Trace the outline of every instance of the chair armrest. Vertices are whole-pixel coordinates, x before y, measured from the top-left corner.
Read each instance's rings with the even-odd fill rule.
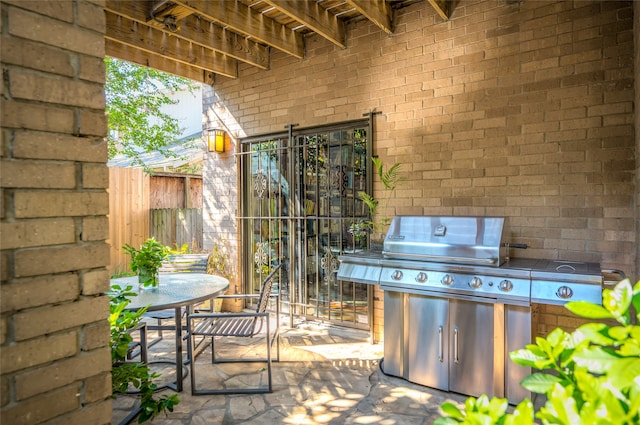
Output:
[[[235,298],[258,298],[260,294],[227,294],[223,295],[220,295],[215,298],[218,298],[232,299]]]
[[[269,316],[269,312],[260,313],[252,312],[243,312],[239,313],[200,313],[192,314],[188,315],[188,319],[204,319],[211,318],[209,319],[218,318],[228,318],[251,317],[265,317]]]

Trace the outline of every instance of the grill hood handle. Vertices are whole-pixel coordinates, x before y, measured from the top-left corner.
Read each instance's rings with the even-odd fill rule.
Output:
[[[509,242],[502,244],[507,248],[512,248],[523,249],[527,249],[529,245],[525,244],[515,243],[507,243]]]

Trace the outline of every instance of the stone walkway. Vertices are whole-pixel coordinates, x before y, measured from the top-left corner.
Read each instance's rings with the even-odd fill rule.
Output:
[[[269,394],[197,396],[191,396],[189,378],[184,380],[185,390],[179,394],[180,402],[172,412],[153,421],[153,425],[189,425],[284,424],[288,425],[343,424],[430,425],[439,415],[439,406],[446,400],[461,402],[465,400],[465,396],[439,391],[412,384],[404,380],[384,375],[378,367],[383,354],[382,344],[369,344],[367,333],[315,323],[303,322],[292,328],[283,327],[281,342],[281,362],[273,362],[273,392]],[[214,366],[210,364],[211,353],[208,347],[197,359],[199,382],[209,385],[242,385],[266,378],[263,362],[240,365],[226,364]],[[261,340],[245,339],[229,344],[216,346],[225,355],[240,353],[247,356],[260,355]],[[122,396],[113,402],[113,425],[117,423],[131,411],[138,400],[132,396]],[[170,358],[170,352],[163,353],[161,345],[172,341],[172,336],[165,335],[165,340],[153,349],[154,355]],[[163,378],[171,377],[170,371],[165,371]]]

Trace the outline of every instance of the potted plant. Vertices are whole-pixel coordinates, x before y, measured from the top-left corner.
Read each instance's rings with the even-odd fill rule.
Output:
[[[353,234],[356,239],[362,238],[368,233],[370,233],[372,248],[378,248],[377,245],[381,245],[385,232],[391,221],[391,218],[387,216],[378,217],[378,211],[386,211],[388,202],[391,197],[393,192],[404,179],[400,174],[401,168],[401,164],[397,162],[395,163],[385,171],[383,163],[379,158],[373,157],[371,158],[377,174],[385,189],[379,200],[363,191],[358,192],[359,197],[369,209],[370,219],[361,221],[350,226],[349,232]]]
[[[207,266],[207,273],[220,276],[231,281],[234,275],[231,270],[231,266],[228,262],[228,241],[224,238],[219,239],[220,244],[214,242]],[[220,311],[238,312],[242,310],[243,306],[242,300],[238,298],[229,298],[225,299],[218,297],[215,301],[215,311],[219,312]],[[237,286],[234,292],[237,293]],[[234,293],[229,291],[226,293]]]
[[[154,287],[158,285],[158,272],[164,260],[168,257],[169,252],[169,248],[161,244],[153,238],[148,238],[141,246],[139,250],[130,245],[126,244],[122,247],[131,257],[130,267],[133,272],[138,274],[138,279],[141,286],[146,287]]]

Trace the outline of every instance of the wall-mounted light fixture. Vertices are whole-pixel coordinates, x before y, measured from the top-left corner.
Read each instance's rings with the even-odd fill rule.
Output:
[[[225,130],[219,129],[209,129],[207,137],[207,146],[209,152],[224,153],[227,144],[229,140],[229,135]]]

